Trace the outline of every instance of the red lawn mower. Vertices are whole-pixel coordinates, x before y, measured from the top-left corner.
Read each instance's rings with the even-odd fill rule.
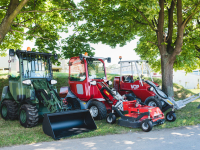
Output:
[[[122,96],[114,90],[107,87],[113,83],[107,80],[106,70],[105,67],[104,60],[107,60],[108,63],[112,60],[109,58],[103,58],[81,55],[78,57],[72,57],[69,61],[69,87],[61,87],[60,92],[60,97],[63,97],[65,102],[70,109],[89,109],[92,116],[95,119],[101,120],[106,118],[107,122],[113,124],[116,120],[117,115],[121,117],[118,122],[121,126],[136,127],[141,127],[145,131],[150,131],[153,125],[161,124],[164,123],[164,115],[158,107],[152,107],[139,104],[136,100],[132,101],[127,101],[124,96]],[[124,116],[123,113],[124,111],[128,111],[128,114]],[[106,114],[109,113],[109,115]]]

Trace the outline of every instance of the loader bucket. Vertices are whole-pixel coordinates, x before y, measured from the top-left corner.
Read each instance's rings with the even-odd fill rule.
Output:
[[[46,114],[44,116],[43,125],[43,129],[44,133],[50,136],[56,140],[61,138],[70,136],[78,134],[85,132],[89,132],[88,131],[97,129],[96,125],[89,111],[90,110],[71,110],[73,111],[60,112],[56,113]]]

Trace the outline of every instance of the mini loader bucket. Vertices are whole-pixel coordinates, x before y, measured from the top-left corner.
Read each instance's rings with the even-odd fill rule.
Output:
[[[46,114],[44,116],[43,125],[43,129],[44,133],[50,136],[56,140],[61,138],[70,136],[78,134],[83,132],[87,132],[91,130],[95,130],[97,128],[95,123],[89,111],[90,110],[74,110],[72,111],[60,112],[56,113]]]

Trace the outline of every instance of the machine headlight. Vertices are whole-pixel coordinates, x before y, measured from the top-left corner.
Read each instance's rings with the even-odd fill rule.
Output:
[[[92,85],[96,85],[96,81],[91,81],[90,84]]]
[[[53,84],[57,84],[57,81],[55,80],[51,80],[50,82],[53,86]]]
[[[155,88],[151,87],[150,86],[149,91],[153,91],[153,89]]]
[[[27,85],[31,85],[32,81],[31,83],[31,80],[27,79],[29,80],[26,80],[22,81],[22,83]]]
[[[108,86],[109,85],[112,85],[112,81],[107,81]]]

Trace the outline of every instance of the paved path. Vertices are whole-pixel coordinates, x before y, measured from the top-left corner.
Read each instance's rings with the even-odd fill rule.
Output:
[[[1,148],[1,150],[65,150],[63,149],[72,150],[109,150],[131,150],[129,149],[138,150],[200,150],[200,125],[195,126],[191,126],[171,129],[165,129],[152,131],[147,133],[145,132],[140,132],[123,134],[111,135],[93,137],[89,138],[75,139],[69,139],[57,141],[40,143],[27,145],[22,145],[18,146],[8,147]]]

